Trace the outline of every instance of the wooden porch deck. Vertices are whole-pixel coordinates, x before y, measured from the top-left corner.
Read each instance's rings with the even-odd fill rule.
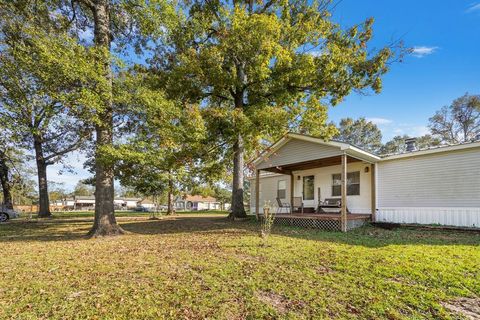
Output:
[[[308,213],[282,213],[276,215],[274,223],[282,225],[317,229],[331,231],[342,231],[341,215],[337,213],[326,214]],[[368,214],[347,214],[346,229],[349,230],[362,226],[366,223],[371,220],[372,215]]]
[[[327,220],[341,220],[341,216],[340,213],[330,213],[326,214],[314,213],[297,213],[281,213],[276,215],[276,218],[287,218],[304,219]],[[371,214],[347,214],[347,220],[368,220],[371,218]]]

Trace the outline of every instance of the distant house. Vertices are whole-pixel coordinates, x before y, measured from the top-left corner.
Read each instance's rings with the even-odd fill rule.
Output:
[[[64,205],[62,206],[69,209],[73,209],[75,204],[75,199],[73,198],[65,198],[64,200],[63,198],[61,205]]]
[[[136,208],[137,207],[137,203],[143,199],[139,198],[129,198],[119,197],[121,198],[116,198],[115,201],[118,201],[121,205],[122,209],[124,209],[131,210]]]
[[[145,210],[147,210],[155,208],[155,204],[150,200],[148,199],[144,199],[137,202],[137,208],[141,208]]]
[[[208,196],[204,197],[200,195],[188,195],[182,198],[177,198],[175,204],[176,210],[190,210],[194,211],[209,210],[221,210],[221,203],[216,198]]]
[[[89,210],[94,209],[95,205],[95,197],[93,196],[74,196],[74,200],[73,207],[74,210]]]
[[[95,196],[75,196],[72,198],[67,198],[63,199],[62,204],[65,209],[74,210],[93,210],[95,207]],[[114,198],[114,205],[116,210],[132,210],[136,208],[138,202],[143,200],[140,198]]]

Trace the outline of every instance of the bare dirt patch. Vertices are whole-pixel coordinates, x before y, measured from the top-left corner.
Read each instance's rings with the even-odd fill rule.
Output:
[[[463,315],[468,319],[476,320],[480,319],[480,298],[459,298],[452,301],[441,303],[444,307],[452,312]]]
[[[323,265],[321,265],[317,267],[316,271],[317,273],[322,275],[327,274],[334,272],[330,267]]]
[[[264,303],[269,305],[273,307],[279,314],[284,314],[290,311],[300,309],[304,306],[304,302],[300,301],[291,300],[283,295],[277,294],[272,292],[262,291],[258,291],[257,294],[257,298]]]

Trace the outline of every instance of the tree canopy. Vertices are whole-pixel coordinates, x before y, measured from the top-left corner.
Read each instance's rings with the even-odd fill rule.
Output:
[[[477,139],[480,135],[480,95],[466,95],[456,99],[448,106],[444,106],[429,119],[429,127],[433,135],[439,138],[446,143],[459,143],[472,141]]]
[[[216,137],[227,145],[221,157],[234,160],[230,167],[233,171],[232,198],[233,216],[244,216],[243,193],[243,180],[244,160],[258,150],[263,139],[275,139],[292,128],[302,128],[318,136],[329,139],[335,133],[334,128],[326,124],[327,105],[335,105],[354,90],[381,92],[381,76],[389,69],[387,64],[393,53],[388,47],[374,52],[367,45],[373,34],[373,18],[347,29],[332,21],[328,1],[315,1],[297,0],[292,1],[240,2],[220,1],[213,3],[209,1],[194,1],[184,10],[188,16],[181,21],[170,37],[170,50],[164,51],[151,62],[167,76],[167,87],[178,96],[200,103],[208,108],[210,122],[208,128],[215,132]]]
[[[142,195],[155,195],[168,191],[170,205],[174,194],[207,185],[223,202],[229,193],[221,182],[231,180],[232,217],[244,217],[244,180],[245,160],[256,154],[266,142],[275,140],[288,131],[303,132],[326,139],[332,138],[338,131],[328,120],[328,108],[337,104],[352,92],[381,92],[382,78],[396,54],[389,46],[373,50],[369,44],[373,36],[373,18],[347,28],[332,20],[330,2],[305,0],[248,2],[199,0],[175,2],[160,0],[86,0],[10,1],[0,0],[3,10],[0,64],[4,72],[0,77],[2,94],[0,116],[11,119],[16,133],[36,153],[39,182],[41,212],[48,214],[47,165],[60,161],[65,154],[81,146],[90,154],[95,183],[95,220],[89,235],[97,236],[120,234],[124,232],[116,223],[113,203],[115,178]],[[378,128],[364,119],[345,119],[341,124],[339,138],[373,151],[377,150],[381,136]],[[141,59],[131,59],[132,53],[141,54]]]
[[[375,153],[379,151],[382,146],[382,134],[379,128],[372,121],[368,121],[364,118],[360,118],[356,120],[349,118],[345,118],[341,120],[338,129],[339,133],[333,137],[335,139],[352,144],[371,152]]]

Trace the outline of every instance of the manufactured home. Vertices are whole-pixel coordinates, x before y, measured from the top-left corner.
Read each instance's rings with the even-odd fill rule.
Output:
[[[289,133],[270,147],[252,162],[256,175],[251,178],[251,212],[261,215],[265,206],[277,213],[277,223],[345,231],[360,226],[368,221],[413,224],[430,224],[480,228],[480,141],[420,150],[415,150],[414,141],[410,141],[406,152],[399,154],[379,156],[347,143],[335,141],[328,141],[305,135]]]
[[[175,204],[176,210],[191,210],[195,211],[208,210],[221,210],[221,202],[215,198],[210,196],[204,197],[200,195],[187,195],[176,199]]]

